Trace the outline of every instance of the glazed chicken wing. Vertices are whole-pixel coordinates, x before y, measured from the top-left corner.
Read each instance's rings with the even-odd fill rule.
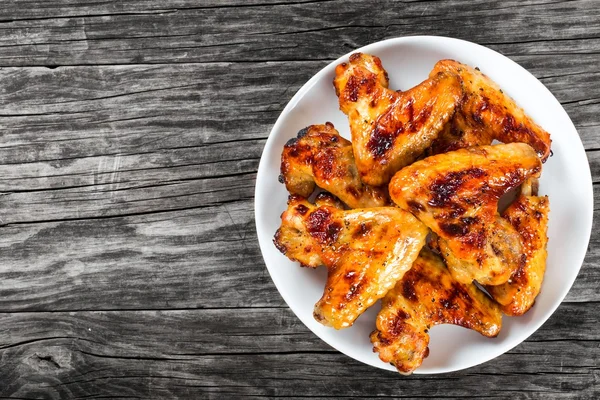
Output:
[[[390,203],[386,188],[376,188],[363,184],[360,180],[354,159],[352,148],[352,144],[341,136],[331,123],[323,125],[312,125],[301,130],[296,137],[290,140],[285,146],[282,154],[280,179],[285,183],[287,190],[293,195],[298,195],[308,198],[313,192],[317,186],[326,190],[336,196],[351,208],[362,208],[383,206]]]
[[[389,187],[391,198],[399,207],[410,211],[439,236],[438,246],[454,278],[462,283],[470,283],[473,279],[487,285],[498,285],[507,281],[520,264],[522,249],[519,233],[506,219],[500,217],[497,208],[498,199],[508,191],[519,186],[527,178],[540,176],[541,162],[532,148],[523,142],[492,146],[472,147],[429,157],[404,168],[393,177]]]
[[[499,86],[479,70],[452,60],[440,60],[434,67],[430,74],[431,79],[441,73],[455,74],[459,76],[464,90],[464,97],[461,101],[453,118],[433,144],[431,151],[435,154],[478,145],[490,145],[494,139],[504,143],[520,142],[527,143],[535,149],[539,157],[544,161],[549,157],[551,144],[550,135],[526,115],[524,111],[507,95],[501,90]]]
[[[547,196],[536,196],[537,182],[528,179],[523,185],[520,196],[501,214],[516,229],[520,236],[524,251],[523,255],[524,259],[517,271],[513,273],[508,282],[498,286],[487,286],[486,289],[501,306],[503,312],[508,315],[517,316],[524,314],[533,306],[536,296],[539,294],[545,271],[547,254],[547,231],[549,204]]]
[[[428,347],[429,339],[428,330],[436,324],[453,324],[474,330],[488,337],[495,337],[501,329],[501,313],[497,305],[473,284],[462,284],[453,279],[441,259],[429,250],[424,248],[412,267],[388,294],[382,299],[382,308],[377,317],[376,329],[371,335],[371,340],[382,361],[393,364],[402,374],[410,373],[420,366],[423,360],[429,353]]]
[[[394,173],[414,161],[429,147],[452,116],[457,104],[462,97],[463,92],[460,81],[455,73],[439,72],[410,90],[400,93],[388,89],[388,78],[379,58],[361,53],[354,53],[347,62],[337,66],[334,84],[339,100],[340,108],[349,118],[354,154],[360,177],[367,184],[378,186],[388,183]]]
[[[303,198],[291,196],[286,210],[282,215],[282,224],[275,235],[274,243],[279,250],[292,260],[298,260],[306,266],[314,267],[324,264],[328,270],[328,276],[323,296],[315,305],[314,318],[325,325],[339,329],[351,326],[358,316],[389,291],[411,266],[424,244],[428,229],[409,213],[394,207],[385,207],[350,210],[342,210],[331,200],[322,195],[315,206]]]

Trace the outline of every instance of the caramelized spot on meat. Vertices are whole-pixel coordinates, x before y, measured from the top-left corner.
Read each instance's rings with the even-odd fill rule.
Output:
[[[298,138],[291,138],[286,142],[285,147],[292,147],[298,140]]]
[[[461,217],[458,223],[450,223],[440,222],[440,229],[444,232],[450,236],[465,236],[469,231],[472,224],[476,223],[479,219],[476,217]],[[458,218],[458,215],[455,215],[457,211],[453,211],[450,215],[451,218]]]
[[[362,292],[364,287],[368,284],[368,281],[369,280],[365,279],[361,281],[350,286],[349,291],[344,297],[347,302],[350,302]]]
[[[395,337],[401,335],[405,328],[405,320],[409,319],[410,315],[401,309],[397,311],[396,317],[393,321],[389,331],[390,336]]]
[[[320,243],[331,243],[337,240],[339,234],[342,227],[340,223],[335,221],[331,221],[331,212],[324,208],[319,208],[310,214],[308,220],[308,230],[311,236],[315,237]]]
[[[433,207],[442,207],[446,206],[451,202],[451,198],[460,188],[467,178],[474,178],[478,179],[483,177],[487,174],[483,169],[477,168],[470,168],[461,171],[451,172],[435,180],[430,187],[431,197],[427,204]]]
[[[422,127],[429,117],[431,113],[432,107],[431,105],[424,107],[418,115],[417,115],[415,119],[412,115],[412,102],[410,110],[411,112],[411,118],[409,123],[408,130],[413,133],[419,131]]]
[[[407,204],[412,212],[421,212],[425,211],[425,207],[421,204],[418,202],[413,200],[409,200],[407,203]]]
[[[319,171],[321,175],[322,179],[330,179],[334,177],[335,169],[335,160],[336,162],[335,156],[332,151],[330,151],[327,149],[322,152],[316,160],[316,167]]]
[[[309,131],[309,127],[306,127],[298,131],[297,136],[297,138],[301,138],[305,136],[308,132]]]
[[[483,248],[486,242],[486,237],[483,231],[479,230],[476,230],[478,231],[471,232],[463,237],[461,239],[462,242],[474,248],[478,248],[479,249]]]
[[[482,126],[484,125],[484,122],[481,116],[481,109],[479,109],[472,113],[471,117],[474,122],[479,125]]]
[[[360,84],[355,76],[351,76],[348,80],[348,81],[345,89],[348,93],[349,91],[348,98],[351,102],[356,102],[358,99],[358,93],[360,88]]]
[[[442,299],[441,301],[440,299],[440,304],[446,309],[451,309],[453,305],[453,303],[448,299]]]
[[[356,61],[360,59],[362,55],[362,53],[358,52],[354,53],[349,57],[349,60],[351,63]]]
[[[503,125],[503,131],[506,133],[516,130],[515,121],[513,116],[509,114],[504,118],[502,125]]]
[[[463,224],[453,223],[446,223],[442,222],[439,224],[441,230],[448,235],[453,237],[458,236],[463,236],[467,234],[468,230],[469,229],[467,225]]]
[[[281,238],[282,235],[281,228],[276,231],[273,241],[273,242],[276,247],[282,254],[286,254],[287,252],[287,247],[283,244]]]
[[[405,298],[413,302],[418,300],[417,298],[416,291],[414,285],[414,280],[410,279],[406,279],[403,281],[402,288],[402,293]],[[412,279],[412,274],[411,277]]]
[[[370,224],[366,223],[361,223],[353,234],[354,239],[358,239],[365,236],[366,235],[370,232],[372,228]]]
[[[490,108],[489,101],[491,100],[486,96],[482,96],[482,103],[479,110],[482,112]]]
[[[300,204],[295,207],[296,211],[301,215],[305,215],[308,210],[308,209],[305,205],[301,204]]]
[[[379,125],[377,125],[374,130],[366,146],[376,159],[382,158],[393,146],[394,140],[399,134],[403,133],[404,129],[401,124],[396,131],[390,131]]]

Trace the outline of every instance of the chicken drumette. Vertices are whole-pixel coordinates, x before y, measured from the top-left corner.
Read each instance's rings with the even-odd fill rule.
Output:
[[[429,340],[428,330],[435,325],[444,324],[453,324],[474,330],[488,337],[495,337],[501,330],[501,313],[497,305],[473,284],[462,284],[453,279],[440,257],[424,247],[412,267],[388,294],[382,300],[382,308],[377,317],[376,329],[371,335],[371,340],[382,361],[393,364],[402,374],[410,373],[419,367],[429,352],[428,348]]]
[[[360,179],[355,162],[351,143],[340,135],[330,122],[323,125],[312,125],[299,131],[297,137],[290,140],[286,143],[282,154],[280,179],[292,195],[298,195],[307,198],[311,195],[317,186],[333,194],[345,203],[349,208],[362,208],[383,206],[389,204],[389,198],[385,187],[378,188],[363,184]]]

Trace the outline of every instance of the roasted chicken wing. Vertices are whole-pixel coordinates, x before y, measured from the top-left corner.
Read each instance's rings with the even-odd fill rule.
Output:
[[[519,234],[510,222],[499,215],[497,205],[499,198],[508,191],[519,186],[527,178],[540,176],[541,162],[532,148],[523,142],[491,146],[473,147],[428,157],[402,169],[393,178],[389,187],[391,198],[399,207],[410,211],[439,236],[438,246],[454,278],[462,283],[469,283],[474,279],[485,285],[498,285],[507,281],[520,265],[523,250]]]
[[[441,259],[429,250],[424,248],[412,267],[388,294],[382,299],[382,308],[377,317],[376,329],[371,335],[371,340],[382,361],[393,364],[400,373],[410,373],[420,366],[423,360],[429,353],[428,347],[429,339],[428,330],[435,325],[444,324],[453,324],[474,330],[488,337],[495,337],[501,329],[501,313],[497,305],[473,284],[462,284],[454,280]]]
[[[385,207],[350,210],[344,210],[325,196],[321,196],[315,205],[300,197],[291,196],[286,210],[282,215],[282,225],[276,233],[274,241],[277,248],[291,260],[297,260],[306,266],[314,267],[324,264],[328,269],[328,276],[323,296],[315,306],[314,315],[316,320],[325,325],[339,329],[351,326],[360,314],[388,292],[412,265],[424,243],[428,230],[421,222],[409,213],[394,207]]]
[[[378,186],[388,183],[394,173],[417,159],[429,147],[452,116],[457,105],[463,94],[461,83],[456,73],[439,72],[415,87],[404,92],[396,92],[388,89],[388,77],[378,57],[355,52],[348,61],[337,66],[334,84],[339,99],[340,109],[348,115],[356,164],[362,181],[373,186]]]
[[[549,209],[549,204],[547,196],[536,196],[537,192],[536,188],[537,182],[529,180],[523,184],[520,196],[501,215],[516,229],[520,236],[524,251],[523,255],[524,259],[517,271],[513,273],[508,282],[498,286],[487,286],[486,289],[501,306],[503,312],[508,315],[515,316],[521,315],[528,311],[533,305],[536,297],[540,291],[546,266],[547,250],[547,229]]]
[[[501,90],[499,86],[479,70],[452,60],[440,60],[434,67],[430,74],[431,79],[442,73],[459,75],[464,91],[464,96],[458,106],[456,113],[432,146],[432,153],[436,154],[467,147],[491,144],[494,139],[504,143],[521,142],[526,143],[533,147],[542,161],[546,160],[550,153],[551,140],[549,133],[538,125],[507,95]]]
[[[299,131],[297,138],[290,139],[285,146],[282,154],[280,179],[285,183],[287,190],[293,195],[298,195],[308,198],[313,192],[316,186],[326,190],[336,196],[351,208],[363,208],[383,206],[390,203],[386,188],[376,188],[361,183],[354,159],[351,142],[340,136],[338,132],[330,122],[324,125],[312,125]]]

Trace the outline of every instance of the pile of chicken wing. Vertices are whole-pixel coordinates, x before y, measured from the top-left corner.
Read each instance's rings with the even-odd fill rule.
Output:
[[[315,304],[314,319],[337,330],[349,327],[365,310],[381,299],[381,306],[371,340],[382,361],[393,364],[401,374],[413,373],[428,355],[429,329],[437,324],[455,324],[494,338],[500,332],[502,315],[519,316],[530,310],[540,290],[545,270],[549,199],[536,193],[543,162],[550,156],[550,135],[526,115],[522,109],[480,70],[449,59],[437,62],[426,80],[405,92],[388,89],[388,75],[378,57],[357,52],[336,68],[334,86],[341,110],[348,116],[352,141],[342,138],[331,123],[304,127],[283,148],[280,179],[291,195],[274,240],[276,247],[290,259],[307,268],[327,267],[328,276],[322,298]],[[509,192],[517,192],[516,199],[500,213],[498,200]]]

